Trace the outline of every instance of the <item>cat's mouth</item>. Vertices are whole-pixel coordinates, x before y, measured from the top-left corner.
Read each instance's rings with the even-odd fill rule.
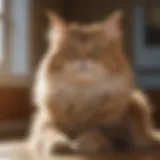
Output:
[[[87,70],[79,70],[81,71],[73,72],[74,71],[69,72],[65,72],[63,73],[63,77],[65,77],[65,81],[70,82],[68,83],[81,84],[88,84],[93,82],[97,79],[95,75],[96,74],[94,74],[91,72]]]
[[[74,82],[82,84],[88,84],[94,81],[95,80],[93,75],[89,73],[85,72],[86,73],[82,72],[84,73],[81,72],[81,73],[74,75],[73,80]]]

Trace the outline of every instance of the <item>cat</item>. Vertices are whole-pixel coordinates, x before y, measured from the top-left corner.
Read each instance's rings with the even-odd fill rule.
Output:
[[[52,12],[48,12],[49,23],[50,25],[48,47],[47,52],[42,59],[38,68],[33,91],[34,102],[37,107],[37,111],[31,129],[30,141],[33,147],[41,153],[60,153],[65,151],[83,153],[95,153],[108,152],[113,150],[112,140],[101,129],[118,124],[125,124],[131,136],[133,149],[137,150],[160,146],[160,136],[159,131],[155,129],[151,119],[152,110],[147,97],[134,81],[134,76],[130,66],[124,54],[123,45],[123,34],[122,27],[123,11],[117,10],[109,15],[105,20],[89,24],[67,23],[59,16]],[[117,130],[116,132],[121,132]]]

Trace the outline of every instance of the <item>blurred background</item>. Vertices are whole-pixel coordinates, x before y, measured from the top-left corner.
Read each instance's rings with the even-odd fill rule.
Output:
[[[30,88],[31,90],[32,79],[38,62],[44,53],[45,53],[46,47],[45,35],[47,27],[47,20],[45,16],[45,10],[48,9],[55,11],[69,21],[77,21],[83,23],[104,19],[109,13],[118,9],[122,9],[125,11],[124,24],[124,46],[126,54],[135,73],[136,80],[141,87],[146,91],[155,109],[154,118],[160,126],[160,47],[160,2],[153,0],[146,0],[144,4],[143,1],[135,1],[123,0],[119,1],[115,0],[41,0],[0,0],[0,139],[21,138],[25,136],[28,132],[29,120],[33,109],[31,103]]]

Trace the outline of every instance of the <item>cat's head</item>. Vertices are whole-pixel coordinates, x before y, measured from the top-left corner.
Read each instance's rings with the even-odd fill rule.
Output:
[[[124,67],[125,63],[123,55],[122,43],[122,18],[123,14],[122,11],[116,11],[110,15],[104,20],[100,22],[84,25],[76,23],[72,23],[68,24],[61,18],[55,14],[50,12],[48,14],[50,24],[49,41],[49,54],[51,55],[48,67],[50,71],[61,78],[65,78],[67,82],[67,80],[77,82],[91,82],[96,81],[100,79],[104,79],[110,74],[123,72]]]

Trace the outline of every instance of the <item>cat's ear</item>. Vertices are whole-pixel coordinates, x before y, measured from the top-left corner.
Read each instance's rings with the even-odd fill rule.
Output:
[[[104,22],[104,28],[105,32],[108,37],[116,40],[122,38],[123,33],[122,28],[123,12],[122,10],[117,10],[107,17],[107,18]]]
[[[66,29],[66,25],[63,19],[55,13],[50,11],[46,11],[46,15],[49,21],[49,32],[50,30],[49,34],[50,34],[49,36],[50,38],[56,40],[54,39],[59,40],[64,36]]]

